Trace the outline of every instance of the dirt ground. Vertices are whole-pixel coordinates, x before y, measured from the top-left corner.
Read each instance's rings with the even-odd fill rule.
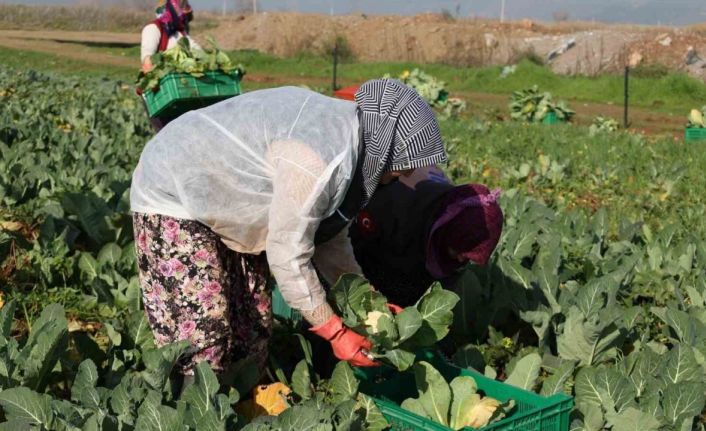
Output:
[[[574,22],[546,24],[527,20],[502,23],[492,20],[447,18],[438,14],[425,14],[413,16],[377,16],[355,15],[335,16],[277,12],[207,17],[213,27],[196,36],[213,35],[221,46],[227,49],[253,49],[279,56],[291,56],[303,51],[323,52],[331,50],[336,39],[345,41],[345,49],[359,61],[401,61],[475,66],[512,64],[527,55],[536,55],[547,62],[551,53],[568,44],[570,48],[548,62],[556,73],[593,75],[620,70],[628,64],[661,64],[673,70],[683,71],[706,81],[706,54],[706,26],[678,27],[661,27]],[[6,39],[41,39],[50,41],[73,42],[77,41],[121,45],[139,45],[139,34],[66,31],[40,31],[0,30],[0,43],[5,45],[18,43]],[[692,49],[694,64],[686,65],[687,55]]]
[[[335,16],[289,13],[262,13],[255,15],[242,15],[220,20],[217,28],[210,30],[222,46],[229,49],[255,49],[280,56],[289,56],[304,50],[315,51],[330,50],[338,36],[343,38],[353,56],[360,61],[406,61],[424,63],[443,63],[459,65],[500,65],[511,64],[527,54],[534,54],[546,60],[551,52],[572,41],[574,45],[549,63],[557,73],[594,75],[603,72],[620,70],[632,60],[634,64],[662,64],[672,69],[686,71],[702,79],[706,78],[703,67],[687,67],[685,60],[690,47],[706,56],[706,38],[698,28],[670,28],[582,23],[540,24],[528,20],[508,23],[485,20],[448,19],[436,14],[429,14],[406,17],[398,16],[367,16],[361,15]]]
[[[407,61],[423,63],[482,64],[509,64],[529,51],[543,57],[571,39],[575,45],[549,63],[556,72],[568,74],[594,74],[619,69],[638,53],[642,63],[660,63],[672,69],[687,70],[684,60],[686,51],[692,46],[698,53],[701,46],[706,58],[706,40],[701,29],[680,28],[674,29],[628,26],[611,26],[582,23],[542,25],[528,21],[501,24],[493,21],[448,20],[438,15],[422,15],[411,17],[322,16],[285,13],[264,13],[256,15],[244,15],[221,19],[217,28],[209,31],[225,49],[255,49],[281,56],[289,56],[305,50],[313,51],[330,49],[336,36],[343,36],[354,56],[360,61]],[[47,53],[96,64],[138,68],[134,59],[89,49],[90,44],[139,45],[139,34],[98,32],[0,30],[0,46]],[[683,127],[684,118],[632,107],[629,118],[635,131],[651,134],[672,134]],[[246,81],[266,85],[303,84],[313,86],[328,86],[329,79],[296,76],[259,74],[251,70]],[[568,100],[577,112],[577,122],[586,124],[599,114],[622,119],[622,107],[609,104],[585,103]],[[467,100],[472,112],[478,114],[491,107],[506,112],[508,96],[474,92],[457,94]],[[699,62],[688,69],[693,75],[703,77],[705,70]]]

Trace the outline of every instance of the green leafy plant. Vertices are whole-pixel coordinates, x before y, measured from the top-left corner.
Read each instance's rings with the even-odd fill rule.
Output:
[[[460,376],[447,383],[441,374],[429,363],[422,361],[414,365],[415,380],[419,394],[419,398],[409,398],[401,404],[402,408],[421,416],[456,430],[469,426],[475,428],[481,428],[504,417],[515,407],[512,400],[502,403],[490,397],[483,397],[477,393],[477,386],[475,380],[468,376]]]
[[[382,431],[390,426],[372,399],[359,392],[359,383],[349,363],[341,361],[337,363],[329,379],[322,379],[314,370],[311,344],[302,337],[298,336],[305,358],[298,362],[289,380],[285,380],[283,371],[279,368],[275,372],[285,384],[289,383],[293,392],[286,400],[290,407],[277,416],[262,416],[254,420],[244,428],[244,431],[260,431],[290,429],[315,429],[319,427],[336,431],[349,431],[363,429],[374,431]]]
[[[589,129],[589,133],[592,135],[603,132],[616,132],[619,128],[619,124],[615,119],[598,116],[594,120]]]
[[[689,114],[688,119],[687,128],[706,128],[706,123],[704,120],[704,116],[706,112],[706,106],[701,109],[702,110],[696,109],[692,109]]]
[[[438,284],[432,285],[414,306],[407,307],[398,314],[394,314],[387,308],[387,300],[383,295],[376,291],[361,277],[349,274],[342,277],[331,290],[332,301],[347,326],[369,338],[374,345],[372,355],[377,359],[384,361],[400,370],[405,370],[413,364],[416,355],[419,350],[434,345],[448,334],[450,325],[453,321],[453,309],[459,299],[457,295],[444,289]]]
[[[146,73],[141,72],[137,80],[137,87],[146,90],[151,90],[157,87],[161,78],[172,73],[182,73],[201,78],[206,71],[221,71],[227,73],[235,72],[243,76],[245,71],[242,65],[233,64],[228,55],[219,49],[213,38],[208,38],[209,47],[204,49],[192,49],[187,38],[181,38],[176,46],[167,50],[151,55],[152,68]]]
[[[570,121],[575,114],[575,112],[569,109],[564,102],[554,102],[551,93],[547,92],[541,92],[536,85],[531,88],[513,92],[510,105],[511,118],[528,122],[540,122],[550,113],[554,113],[559,121]]]
[[[232,389],[229,395],[218,393],[220,384],[206,362],[196,365],[194,383],[186,388],[178,396],[170,390],[170,374],[177,360],[190,347],[186,341],[155,349],[144,314],[136,314],[122,333],[106,325],[111,342],[110,348],[104,353],[88,339],[74,336],[72,343],[86,355],[96,359],[84,359],[78,365],[71,385],[63,388],[71,393],[64,399],[43,392],[51,385],[57,387],[63,385],[62,374],[56,370],[61,362],[68,361],[69,331],[62,307],[56,304],[49,305],[35,322],[28,338],[21,347],[10,335],[15,304],[12,300],[0,310],[0,402],[6,421],[0,425],[0,429],[14,430],[28,429],[63,430],[83,429],[106,430],[149,430],[172,429],[192,430],[217,429],[235,425],[237,418],[231,405],[238,401],[238,392]]]
[[[438,110],[442,118],[453,118],[457,117],[466,110],[467,106],[465,101],[457,97],[449,97],[446,83],[415,67],[411,72],[406,70],[398,76],[399,80],[410,87],[416,90],[419,94],[429,105]],[[390,78],[389,73],[383,77]]]

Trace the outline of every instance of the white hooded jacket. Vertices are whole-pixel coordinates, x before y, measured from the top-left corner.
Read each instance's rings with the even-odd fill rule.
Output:
[[[201,222],[217,233],[229,248],[242,253],[257,254],[265,250],[270,267],[284,298],[294,308],[311,311],[326,300],[311,260],[315,259],[320,270],[330,282],[344,272],[360,272],[344,230],[335,238],[315,249],[313,239],[319,223],[333,213],[343,201],[357,162],[359,146],[359,123],[354,102],[333,99],[295,86],[251,92],[184,115],[169,124],[147,143],[133,176],[131,192],[131,211],[158,214]]]

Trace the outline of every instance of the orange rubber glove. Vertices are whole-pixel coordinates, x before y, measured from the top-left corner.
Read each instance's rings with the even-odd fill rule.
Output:
[[[404,310],[403,308],[397,305],[390,303],[389,304],[388,302],[387,307],[392,314],[395,315],[399,314],[400,313]]]
[[[369,351],[372,346],[369,340],[346,327],[339,316],[333,316],[325,323],[319,326],[311,328],[310,331],[330,342],[332,346],[334,355],[340,360],[344,360],[357,367],[370,367],[379,366],[380,364],[369,359],[361,350]]]

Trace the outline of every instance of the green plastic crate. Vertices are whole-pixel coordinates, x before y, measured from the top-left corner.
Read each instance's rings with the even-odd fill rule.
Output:
[[[695,141],[706,140],[706,128],[687,127],[685,130],[685,137],[686,141]]]
[[[567,431],[569,427],[569,416],[573,406],[573,398],[563,394],[557,394],[550,397],[546,397],[490,379],[474,371],[460,368],[452,365],[432,352],[426,352],[418,358],[430,362],[449,381],[460,375],[470,376],[475,379],[479,392],[497,399],[502,402],[512,399],[516,406],[507,418],[482,428],[485,431]],[[360,389],[362,393],[371,396],[391,425],[391,429],[395,431],[409,430],[416,431],[451,431],[451,429],[398,407],[405,399],[418,396],[413,373],[409,372],[399,373],[387,367],[377,368],[358,368],[354,371],[361,382]],[[473,428],[464,428],[465,431]]]
[[[550,125],[557,124],[559,121],[555,112],[550,112],[546,114],[542,120],[542,123]]]
[[[238,70],[229,73],[218,71],[210,71],[205,73],[203,77],[197,78],[188,74],[171,73],[161,78],[157,91],[145,91],[143,94],[149,117],[166,116],[173,118],[191,110],[201,108],[241,93],[240,81],[242,76]]]
[[[293,310],[285,301],[277,285],[272,281],[270,282],[274,284],[272,292],[272,306],[273,314],[280,319],[292,321],[293,323],[298,324],[302,321],[302,316],[297,310]]]

